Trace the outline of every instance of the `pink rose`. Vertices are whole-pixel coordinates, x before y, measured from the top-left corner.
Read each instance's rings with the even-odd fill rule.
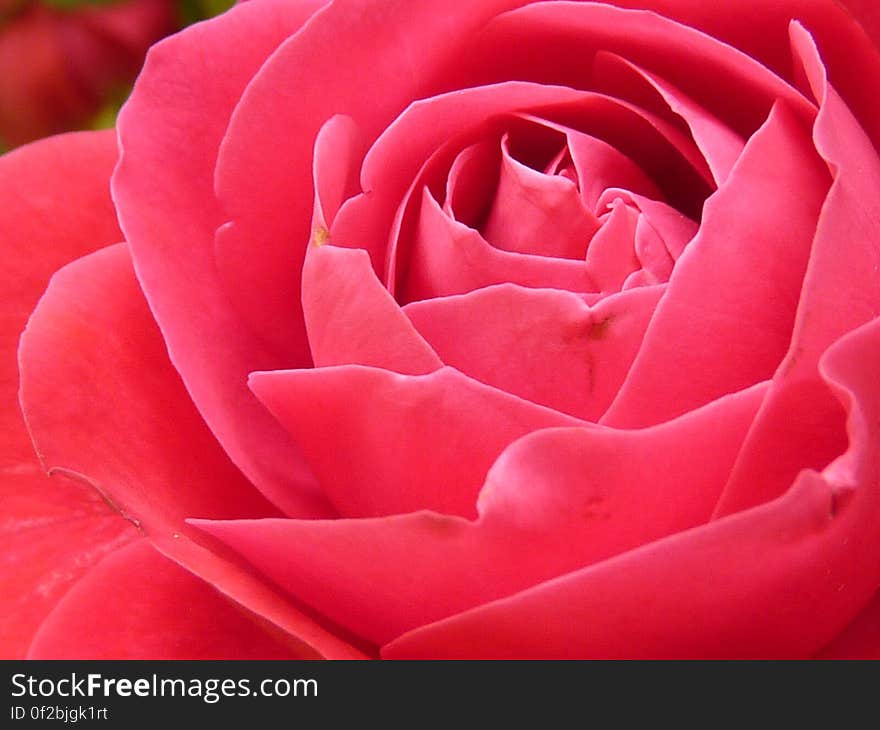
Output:
[[[6,480],[3,652],[38,657],[606,658],[880,656],[880,126],[880,54],[854,17],[830,0],[573,2],[380,0],[257,0],[155,45],[117,127],[121,154],[110,185],[119,231],[105,186],[116,155],[106,133],[56,138],[11,154],[0,163],[2,241],[13,250],[2,380],[12,398],[14,340],[52,271],[61,265],[27,323],[19,349],[21,407],[49,481],[39,473],[20,422],[10,412]],[[880,14],[865,4],[864,25],[873,34]]]
[[[0,142],[12,146],[89,123],[99,111],[134,80],[148,46],[179,27],[174,0],[127,0],[108,4],[62,9],[38,0],[0,0]]]

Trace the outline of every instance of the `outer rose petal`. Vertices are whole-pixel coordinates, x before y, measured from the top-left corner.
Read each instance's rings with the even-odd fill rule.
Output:
[[[843,0],[839,2],[819,0],[739,0],[733,3],[713,3],[700,0],[614,0],[614,4],[648,8],[703,30],[712,36],[723,40],[768,64],[772,69],[784,76],[789,73],[791,60],[786,45],[789,24],[793,18],[800,21],[814,33],[831,74],[831,82],[840,89],[848,104],[856,111],[875,143],[880,143],[880,104],[874,91],[880,79],[880,55],[865,33],[839,5],[847,5],[856,10],[856,18],[863,21],[865,27],[876,32],[880,23],[877,5],[869,0]],[[863,7],[870,2],[871,9]]]
[[[252,323],[258,333],[268,340],[279,327],[304,343],[306,335],[298,312],[288,303],[299,300],[299,277],[311,216],[313,194],[309,175],[290,173],[311,168],[313,143],[322,125],[335,114],[346,114],[356,121],[363,135],[350,150],[353,159],[360,158],[371,140],[412,100],[426,95],[438,71],[455,59],[459,47],[473,31],[494,14],[527,0],[480,0],[446,6],[440,14],[434,0],[337,0],[318,13],[300,32],[283,43],[253,78],[234,112],[217,163],[217,192],[232,223],[225,236],[223,251],[218,251],[219,265],[235,272],[229,291],[260,292]],[[257,265],[241,268],[250,258]],[[367,247],[361,241],[351,241],[351,245]],[[258,258],[251,255],[256,248],[262,253]],[[381,82],[381,93],[376,94],[376,84]]]
[[[229,461],[205,427],[166,356],[162,342],[134,280],[127,248],[122,243],[79,259],[58,272],[31,317],[20,343],[21,403],[41,459],[49,467],[75,472],[93,481],[124,514],[151,529],[158,523],[181,523],[186,516],[208,512],[232,516],[247,512],[256,517],[278,514]]]
[[[3,504],[0,526],[0,658],[23,658],[36,628],[63,594],[101,557],[136,536],[135,529],[115,513],[92,489],[59,476],[49,480],[39,465],[17,403],[18,371],[16,356],[19,335],[50,276],[61,264],[120,238],[106,183],[116,159],[115,139],[111,132],[67,134],[25,147],[0,157],[0,245],[3,251],[0,275],[0,441],[0,500]]]
[[[520,9],[498,16],[479,33],[461,62],[462,76],[448,80],[457,87],[488,83],[511,77],[543,83],[567,84],[576,88],[586,88],[593,85],[590,58],[598,51],[615,53],[658,75],[701,104],[743,136],[749,136],[765,119],[774,101],[782,98],[798,113],[809,113],[809,105],[792,87],[753,58],[697,30],[651,12],[621,9],[606,3],[588,2],[548,2],[533,2]],[[748,20],[752,28],[761,23],[765,13],[758,9]],[[740,4],[729,4],[725,12],[739,13]],[[669,0],[673,3],[699,4],[701,0]],[[631,4],[646,6],[652,3],[636,0]],[[785,44],[784,31],[777,42]]]
[[[300,516],[327,516],[327,507],[296,446],[246,388],[246,373],[261,368],[271,369],[307,364],[309,357],[304,345],[289,339],[287,350],[265,345],[230,304],[214,263],[214,232],[224,220],[213,193],[214,161],[232,109],[254,72],[276,46],[302,25],[320,3],[263,1],[239,5],[212,21],[195,25],[153,47],[131,97],[121,113],[118,124],[122,154],[112,184],[119,218],[135,262],[137,275],[163,333],[171,357],[201,412],[233,461],[285,512]],[[216,55],[225,59],[222,73],[207,61]]]
[[[869,604],[849,626],[815,657],[822,659],[880,659],[880,594],[879,592]]]
[[[124,520],[89,486],[59,475],[49,479],[33,458],[35,463],[0,469],[2,515],[0,519],[0,542],[3,546],[0,556],[0,659],[23,658],[36,630],[66,592],[104,556],[138,537],[135,527]]]
[[[674,422],[636,432],[591,428],[542,429],[523,438],[508,447],[490,469],[478,501],[480,516],[476,522],[425,512],[378,519],[311,521],[277,520],[200,521],[196,524],[242,553],[268,577],[327,616],[380,644],[407,630],[515,592],[660,537],[703,523],[708,517],[751,420],[766,389],[766,383],[717,401]],[[690,443],[692,451],[679,448],[681,443]]]
[[[14,151],[0,158],[0,198],[4,203],[0,210],[0,244],[3,248],[1,328],[0,353],[0,390],[4,399],[0,414],[3,450],[0,454],[0,466],[9,466],[20,462],[35,463],[32,444],[25,430],[17,404],[18,368],[16,357],[18,337],[53,272],[73,259],[119,240],[121,236],[109,195],[108,179],[116,160],[115,136],[111,132],[75,133],[48,139]]]
[[[789,366],[805,371],[811,370],[825,349],[839,337],[875,317],[880,310],[880,248],[877,244],[877,223],[880,218],[880,155],[866,134],[864,128],[831,84],[814,40],[801,24],[793,22],[790,29],[795,60],[802,65],[812,92],[820,108],[812,131],[816,149],[828,165],[834,180],[819,221],[796,322],[794,339],[802,351],[796,357],[793,352]],[[844,257],[835,243],[846,241],[848,245]],[[834,306],[828,306],[833,296]]]
[[[880,358],[880,317],[840,340],[823,358],[822,373],[849,410],[850,449],[821,474],[804,469],[785,496],[761,506],[639,548],[618,557],[414,631],[384,648],[385,658],[626,658],[805,657],[821,649],[855,618],[880,587],[880,466],[876,447],[880,434],[880,395],[876,382],[876,364]]]
[[[849,11],[867,32],[877,46],[880,46],[880,8],[874,0],[839,0],[840,4],[846,7]]]
[[[776,385],[758,416],[718,510],[719,515],[759,504],[778,495],[805,464],[821,468],[839,452],[842,414],[839,404],[826,393],[824,397],[815,366],[824,352],[837,339],[880,313],[880,248],[877,244],[877,226],[880,219],[880,158],[862,128],[826,78],[824,68],[811,37],[799,24],[793,24],[791,30],[796,60],[804,66],[805,75],[821,108],[812,129],[816,149],[826,162],[834,179],[818,221],[788,353],[774,377]]]
[[[40,453],[47,465],[85,479],[152,539],[158,549],[235,600],[294,635],[314,655],[351,657],[358,652],[313,622],[230,559],[227,551],[206,549],[191,538],[200,534],[185,525],[185,517],[208,514],[228,516],[279,514],[232,465],[196,411],[168,358],[165,347],[136,282],[126,247],[122,244],[99,251],[67,266],[57,274],[30,320],[20,348],[22,404]]]
[[[270,624],[238,606],[206,583],[163,556],[147,540],[141,539],[106,558],[69,592],[42,625],[31,646],[28,659],[312,659],[300,643]]]

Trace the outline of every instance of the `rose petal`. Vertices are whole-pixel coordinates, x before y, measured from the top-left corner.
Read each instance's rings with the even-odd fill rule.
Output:
[[[645,215],[640,215],[637,222],[633,246],[639,262],[650,277],[659,282],[667,282],[671,274],[675,263],[659,234],[650,224]]]
[[[717,511],[718,516],[761,503],[779,494],[805,462],[820,469],[842,449],[842,413],[838,404],[827,395],[822,397],[816,366],[822,354],[836,339],[880,313],[880,249],[877,245],[877,223],[880,219],[880,158],[856,120],[827,81],[815,44],[799,24],[792,24],[792,38],[795,54],[802,64],[821,107],[812,132],[816,147],[835,178],[819,217],[788,352],[775,377],[776,384],[755,423]]]
[[[656,186],[636,164],[614,147],[593,136],[580,133],[572,129],[566,129],[567,142],[573,163],[577,171],[582,196],[586,205],[598,215],[605,211],[599,203],[602,193],[609,188],[622,188],[637,194],[658,198],[663,197]]]
[[[802,468],[823,469],[846,448],[845,412],[817,374],[810,378],[785,375],[774,377],[774,384],[753,425],[714,515],[720,517],[766,502],[782,493]]]
[[[328,231],[341,205],[345,199],[357,192],[356,165],[357,150],[361,144],[361,133],[354,120],[345,115],[334,115],[322,126],[315,141],[313,168],[315,209],[313,215],[312,229],[314,238],[318,225]]]
[[[880,659],[880,593],[877,593],[868,605],[849,626],[828,645],[817,654],[815,658],[824,659]]]
[[[640,264],[634,248],[634,241],[639,215],[638,211],[626,205],[619,199],[611,203],[611,212],[604,217],[602,226],[591,242],[586,254],[586,271],[597,292],[609,293],[619,291],[626,277],[639,268]]]
[[[0,417],[4,448],[0,456],[0,467],[35,463],[34,451],[17,406],[18,366],[16,357],[19,335],[53,272],[74,258],[121,239],[109,194],[108,179],[116,160],[115,138],[111,132],[68,134],[20,148],[0,158],[0,198],[5,202],[0,211],[0,242],[3,246],[2,291],[2,340],[0,344],[0,381],[4,402]]]
[[[38,626],[64,593],[103,556],[137,535],[133,526],[114,513],[95,491],[60,476],[49,479],[40,467],[18,405],[18,375],[17,352],[19,335],[54,270],[68,261],[121,238],[110,199],[108,180],[116,159],[115,137],[110,131],[63,135],[22,147],[0,158],[0,243],[4,252],[0,283],[2,294],[0,341],[0,430],[3,447],[0,456],[0,474],[3,510],[0,519],[0,538],[4,546],[0,559],[0,657],[22,659]]]
[[[592,88],[591,59],[598,50],[614,53],[663,78],[746,137],[762,124],[777,98],[786,101],[798,116],[810,117],[810,104],[792,87],[746,53],[718,41],[721,35],[699,32],[700,22],[681,24],[670,19],[686,16],[725,16],[747,24],[750,31],[746,38],[754,40],[756,26],[772,15],[764,3],[754,0],[755,11],[744,15],[739,4],[717,8],[689,1],[684,9],[680,0],[636,0],[615,5],[639,5],[632,11],[604,3],[536,2],[494,18],[472,43],[470,53],[462,58],[462,75],[449,80],[458,87],[492,83],[501,78],[514,78],[541,83],[550,82],[580,88]],[[644,8],[664,4],[670,7],[668,13],[645,12]],[[785,27],[780,26],[777,43],[785,44]],[[842,68],[862,68],[858,64]]]
[[[880,46],[880,16],[876,3],[871,0],[842,0],[842,3],[849,11],[867,32],[877,46]]]
[[[831,80],[863,121],[875,141],[880,141],[880,106],[872,89],[880,77],[880,56],[863,31],[841,7],[841,3],[810,0],[742,0],[736,3],[681,2],[677,0],[619,0],[617,4],[652,9],[666,16],[703,30],[712,37],[722,39],[762,62],[784,77],[791,73],[791,59],[786,47],[789,25],[796,18],[814,33],[831,72]],[[867,27],[876,27],[876,6],[871,3],[872,12],[857,13]],[[693,67],[683,64],[678,73],[692,75]],[[741,103],[741,98],[733,93],[727,101],[731,104]],[[843,5],[854,6],[860,0],[844,0]]]
[[[158,553],[146,540],[140,539],[103,560],[61,600],[35,637],[29,652],[30,659],[190,659],[301,659],[312,658],[292,638],[227,599],[209,585]]]
[[[813,40],[800,24],[792,23],[791,32],[793,49],[797,60],[802,64],[820,108],[812,131],[816,148],[831,170],[834,180],[821,214],[806,276],[795,328],[795,338],[801,350],[792,366],[808,372],[827,347],[839,337],[876,316],[880,309],[880,250],[876,242],[876,229],[880,214],[880,157],[856,119],[827,80],[823,64]],[[846,241],[845,255],[841,250],[840,241]],[[829,297],[833,297],[834,307],[828,307]]]
[[[537,586],[512,597],[490,603],[405,634],[382,649],[384,659],[650,659],[796,656],[818,643],[812,630],[807,641],[794,639],[777,616],[781,612],[764,597],[790,593],[807,603],[803,590],[782,589],[764,569],[747,569],[742,563],[768,565],[776,575],[789,573],[787,562],[774,557],[781,552],[779,533],[799,543],[809,542],[819,528],[820,514],[828,510],[828,499],[807,476],[791,498],[800,509],[790,507],[756,517],[714,523],[711,534],[704,530],[668,538],[594,566]],[[817,607],[809,601],[814,616]],[[778,600],[787,608],[788,599]]]
[[[505,136],[502,140],[502,153],[497,190],[485,224],[482,229],[483,238],[497,247],[507,251],[562,258],[582,259],[591,238],[599,227],[599,221],[584,206],[576,184],[564,176],[545,174],[529,167],[511,156],[509,139]]]
[[[258,516],[279,514],[237,471],[201,419],[167,357],[164,343],[137,285],[125,245],[112,246],[74,262],[57,273],[30,320],[20,346],[22,405],[43,462],[55,471],[80,477],[108,499],[114,508],[144,530],[162,552],[214,585],[217,589],[297,637],[314,655],[351,656],[356,651],[316,624],[235,563],[223,550],[207,550],[191,540],[200,534],[184,524],[187,516]]]
[[[647,286],[651,286],[657,283],[657,279],[649,272],[641,268],[627,276],[623,283],[622,291],[628,291],[637,288],[641,288]]]
[[[334,241],[367,248],[374,258],[390,244],[387,264],[389,289],[404,291],[410,218],[416,218],[427,173],[444,163],[450,166],[459,149],[443,145],[463,135],[485,132],[486,120],[508,113],[511,126],[525,117],[565,132],[573,126],[584,132],[601,138],[642,166],[648,175],[673,181],[671,194],[676,194],[687,205],[698,208],[709,189],[710,173],[694,143],[676,127],[637,108],[613,98],[557,86],[509,81],[488,86],[465,89],[414,102],[385,130],[367,154],[360,176],[365,193],[345,202],[331,232]],[[460,144],[473,141],[465,137]],[[398,278],[397,266],[403,270]]]
[[[195,523],[240,552],[273,581],[337,622],[378,643],[387,642],[405,631],[495,599],[662,536],[702,523],[708,516],[766,387],[761,386],[715,403],[678,421],[643,431],[616,431],[597,428],[545,429],[524,437],[505,450],[490,470],[479,499],[480,517],[475,523],[425,512],[379,519],[319,521],[268,520]],[[678,448],[681,442],[690,444],[693,451]],[[280,562],[277,555],[295,556]]]
[[[874,365],[880,357],[880,322],[879,318],[842,339],[823,359],[823,373],[849,410],[850,449],[822,474],[804,469],[785,496],[764,505],[673,536],[517,594],[408,633],[382,650],[385,658],[614,658],[807,657],[828,643],[863,609],[880,585],[880,535],[876,528],[880,503],[880,470],[875,453],[880,431],[880,410]]]
[[[276,320],[287,322],[282,331],[304,333],[300,313],[288,303],[299,300],[299,273],[310,232],[312,193],[310,176],[290,172],[308,170],[313,158],[313,143],[322,125],[335,114],[345,114],[356,120],[362,133],[360,144],[351,150],[353,160],[359,158],[370,141],[413,99],[429,95],[438,71],[458,61],[459,46],[468,35],[496,13],[526,0],[475,0],[464,7],[450,6],[438,14],[433,0],[415,0],[399,5],[379,0],[336,0],[317,12],[301,31],[287,40],[268,58],[239,99],[217,160],[217,193],[232,224],[226,231],[217,264],[231,275],[226,284],[231,294],[259,292],[254,302],[252,324],[267,339],[273,335]],[[370,249],[365,240],[353,244]],[[382,94],[375,93],[380,79]],[[258,248],[260,257],[251,256]]]
[[[703,154],[718,186],[723,185],[743,150],[745,143],[742,137],[690,97],[684,94],[672,84],[617,55],[600,51],[596,56],[594,76],[602,81],[604,91],[610,78],[618,78],[621,73],[640,79],[651,87],[662,99],[669,109],[685,121],[697,145]]]
[[[434,371],[443,364],[431,347],[419,334],[375,274],[366,251],[324,245],[309,247],[303,270],[303,310],[315,367],[355,364],[391,369],[404,374],[419,375]]]
[[[246,373],[254,369],[289,366],[309,360],[304,341],[299,344],[292,330],[280,351],[277,335],[269,348],[242,318],[241,307],[233,306],[217,275],[213,232],[224,221],[213,194],[213,163],[233,105],[265,56],[309,17],[317,2],[266,2],[244,3],[208,23],[194,25],[153,47],[133,92],[118,121],[122,157],[113,179],[113,192],[121,224],[135,260],[138,277],[162,330],[172,359],[204,417],[235,463],[246,472],[266,495],[288,513],[306,516],[323,515],[313,479],[294,444],[246,389]],[[222,74],[204,60],[217,53],[225,59]],[[262,257],[249,255],[250,263]]]
[[[828,188],[827,174],[795,117],[783,105],[776,105],[765,125],[753,136],[725,185],[708,201],[700,232],[676,264],[667,293],[650,325],[641,350],[619,394],[602,420],[617,427],[638,427],[666,420],[726,393],[770,377],[786,352],[818,214]]]
[[[361,171],[361,186],[365,192],[344,203],[331,231],[334,240],[365,248],[370,251],[378,271],[391,271],[389,281],[394,282],[394,251],[389,251],[387,263],[385,257],[391,233],[396,211],[408,191],[420,193],[423,182],[419,181],[419,170],[436,150],[455,137],[478,129],[487,120],[500,114],[581,101],[594,96],[569,88],[507,81],[493,86],[464,89],[415,101],[385,129],[366,155]]]
[[[486,216],[495,192],[501,153],[500,148],[490,136],[466,147],[458,153],[450,167],[447,177],[443,211],[453,219],[475,229],[479,229]]]
[[[407,305],[403,310],[445,363],[480,381],[534,402],[589,421],[597,420],[611,402],[637,353],[646,329],[665,287],[652,287],[607,297],[590,308],[579,295],[556,290],[523,288],[510,284],[501,284],[460,296],[431,299]]]
[[[428,190],[424,189],[421,195],[421,209],[416,236],[409,257],[406,279],[401,300],[406,301],[426,300],[436,297],[462,294],[488,286],[508,282],[528,287],[553,288],[577,292],[596,291],[583,262],[504,251],[489,245],[478,232],[453,220],[446,215]]]
[[[487,469],[509,442],[540,427],[581,424],[577,420],[479,383],[447,367],[425,376],[405,376],[374,368],[351,365],[310,370],[265,372],[251,375],[251,388],[301,444],[332,503],[343,517],[370,517],[428,509],[465,516],[474,516],[477,494]]]
[[[667,204],[617,188],[610,188],[604,191],[597,204],[598,210],[606,210],[618,198],[639,211],[650,226],[660,237],[670,257],[676,262],[699,229],[698,224]]]
[[[137,537],[137,530],[109,507],[93,489],[59,475],[50,478],[36,464],[0,468],[3,499],[3,515],[0,519],[0,540],[4,544],[0,559],[0,656],[5,659],[23,659],[31,640],[45,618],[71,587],[101,559]]]
[[[123,244],[109,247],[77,260],[56,273],[28,323],[20,344],[21,404],[42,460],[50,468],[60,467],[89,476],[126,513],[141,522],[180,521],[186,516],[208,512],[229,517],[246,512],[256,517],[278,514],[231,464],[200,419],[165,354],[163,344],[134,278],[127,248]],[[140,434],[137,451],[121,435],[133,440]]]

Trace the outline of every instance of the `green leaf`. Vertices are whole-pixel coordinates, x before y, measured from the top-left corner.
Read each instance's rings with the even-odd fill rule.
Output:
[[[96,115],[92,117],[89,124],[89,128],[95,130],[110,128],[114,127],[118,113],[122,105],[126,100],[131,90],[131,86],[125,86],[117,89],[110,95]]]
[[[235,4],[235,0],[180,0],[179,5],[179,11],[181,19],[184,25],[188,25],[223,13]]]

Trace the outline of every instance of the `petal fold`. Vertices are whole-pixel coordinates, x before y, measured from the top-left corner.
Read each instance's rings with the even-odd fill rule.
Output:
[[[527,287],[540,288],[553,288],[576,292],[594,291],[594,286],[583,263],[579,261],[505,251],[489,244],[478,231],[451,219],[442,209],[429,190],[423,189],[418,224],[407,264],[407,270],[400,300],[409,302],[467,293],[485,287],[508,282]]]
[[[235,468],[200,417],[170,362],[162,339],[136,281],[126,246],[120,243],[78,260],[56,274],[29,322],[20,347],[22,405],[44,466],[87,482],[119,512],[147,534],[161,552],[212,584],[221,592],[284,629],[314,655],[347,656],[359,653],[305,616],[238,564],[218,545],[203,546],[204,537],[183,522],[189,516],[265,516],[281,514]]]
[[[843,338],[822,360],[822,373],[847,408],[851,447],[821,474],[805,468],[783,496],[771,502],[649,544],[619,556],[408,633],[382,649],[384,658],[638,658],[807,658],[825,646],[858,616],[880,587],[880,535],[876,528],[880,507],[880,466],[875,449],[880,432],[880,407],[874,365],[880,357],[880,317]]]
[[[764,126],[751,138],[726,184],[707,203],[700,231],[676,263],[667,293],[656,312],[630,374],[602,422],[618,427],[640,427],[668,419],[722,395],[771,377],[787,351],[817,220],[829,186],[828,175],[799,121],[783,106],[777,104]]]
[[[37,633],[29,652],[29,659],[121,660],[292,659],[312,658],[296,642],[272,625],[240,607],[154,549],[147,540],[141,539],[103,560],[65,596]]]
[[[812,37],[798,24],[790,25],[794,51],[821,107],[813,128],[814,145],[832,173],[834,182],[823,205],[813,241],[788,351],[774,377],[776,384],[754,425],[719,507],[718,516],[761,503],[778,495],[805,463],[821,469],[843,449],[843,412],[838,402],[824,390],[816,367],[822,355],[837,339],[880,314],[880,248],[877,244],[877,232],[880,219],[880,158],[867,136],[826,77],[825,68]]]
[[[503,452],[490,470],[479,498],[480,517],[476,522],[425,512],[374,519],[319,521],[271,520],[199,521],[195,524],[229,544],[277,584],[340,624],[380,644],[408,630],[520,590],[658,538],[699,524],[708,518],[744,434],[766,388],[761,386],[719,401],[678,421],[642,431],[618,431],[596,427],[542,429],[515,442]],[[691,444],[692,451],[679,448],[682,441]]]
[[[91,486],[58,474],[50,478],[36,463],[1,469],[3,514],[0,518],[0,539],[3,545],[0,562],[0,659],[23,659],[38,628],[68,591],[100,560],[138,537],[137,529],[111,508]]]
[[[590,308],[579,295],[556,290],[523,288],[509,283],[480,289],[467,295],[431,299],[409,304],[403,310],[444,362],[480,381],[534,402],[589,421],[597,420],[612,401],[637,353],[645,331],[665,288],[660,286],[642,288],[604,298]]]
[[[867,659],[876,660],[880,659],[880,593],[878,593],[852,623],[843,630],[829,645],[825,647],[815,656],[819,659],[858,659],[862,660]]]
[[[40,466],[18,404],[18,339],[54,271],[69,261],[122,238],[109,195],[109,178],[117,158],[115,135],[108,131],[66,134],[21,147],[0,158],[0,243],[4,261],[0,276],[0,413],[0,491],[3,508],[0,522],[0,658],[23,659],[36,630],[58,601],[97,561],[136,536],[135,527],[119,517],[93,489],[59,475],[50,480]]]
[[[423,376],[408,376],[370,367],[352,365],[308,370],[253,373],[250,387],[303,447],[329,498],[343,517],[369,517],[431,509],[445,514],[474,516],[477,495],[488,468],[503,449],[516,438],[539,428],[581,424],[578,420],[479,383],[446,366]]]
[[[582,259],[591,237],[600,226],[595,216],[584,207],[576,183],[564,176],[544,173],[529,167],[513,157],[509,147],[509,140],[506,136],[502,141],[502,151],[498,183],[493,202],[482,231],[483,237],[497,247],[508,251],[563,258]]]
[[[112,179],[113,195],[126,241],[130,246],[138,278],[160,327],[171,357],[198,408],[230,457],[274,503],[291,515],[324,516],[314,481],[295,445],[246,388],[247,373],[256,369],[298,366],[308,362],[308,346],[295,328],[261,327],[247,318],[248,305],[234,302],[257,289],[225,286],[221,276],[229,269],[216,263],[215,245],[222,248],[232,234],[228,226],[215,233],[226,220],[214,196],[214,165],[231,112],[246,85],[272,50],[305,22],[320,3],[265,1],[240,4],[209,22],[196,24],[152,47],[137,83],[117,122],[122,156]],[[268,300],[268,281],[260,291],[263,314],[272,317],[271,301],[296,310],[290,300]],[[263,260],[251,250],[237,262],[249,269]],[[222,72],[206,59],[223,57]]]
[[[313,361],[316,367],[356,364],[389,369],[405,374],[416,375],[429,373],[441,367],[442,363],[430,346],[420,335],[376,276],[364,249],[350,249],[327,245],[313,245],[307,254],[303,270],[303,309]]]
[[[596,57],[595,75],[604,81],[613,73],[628,72],[649,85],[662,99],[669,109],[685,121],[697,145],[703,154],[718,186],[722,185],[729,175],[743,150],[745,143],[741,136],[690,97],[684,94],[672,84],[617,55],[599,51]]]
[[[270,342],[276,319],[286,323],[281,332],[296,332],[301,345],[304,333],[301,313],[289,304],[300,299],[298,276],[309,238],[313,199],[312,181],[308,174],[290,174],[311,169],[314,143],[322,126],[333,116],[343,114],[356,121],[361,134],[347,153],[353,161],[360,160],[367,147],[410,101],[436,94],[436,77],[458,63],[458,53],[472,32],[497,13],[526,0],[475,0],[462,7],[449,6],[440,14],[432,0],[412,0],[404,4],[389,4],[383,0],[336,0],[331,3],[279,3],[309,17],[313,8],[323,5],[297,33],[288,32],[286,40],[263,55],[264,62],[237,100],[234,113],[223,118],[230,121],[217,159],[216,190],[230,225],[218,258],[220,266],[233,274],[228,283],[229,292],[259,292],[252,310],[263,318],[251,324]],[[227,41],[228,47],[249,47],[253,42],[245,35],[243,40]],[[257,266],[243,267],[255,249],[261,251]],[[357,236],[350,244],[375,251],[367,240]],[[375,93],[378,78],[383,92]],[[378,270],[383,271],[382,261],[374,262]]]

